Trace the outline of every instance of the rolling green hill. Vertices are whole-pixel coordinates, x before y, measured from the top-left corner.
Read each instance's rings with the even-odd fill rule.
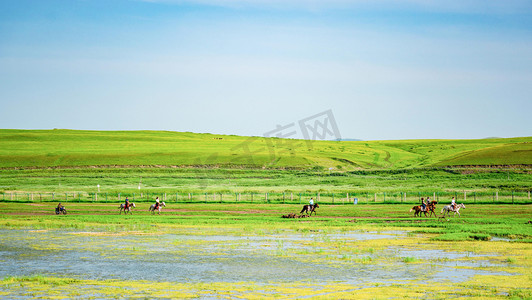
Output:
[[[278,168],[301,169],[313,168],[342,170],[393,169],[452,166],[461,165],[532,165],[532,137],[501,139],[455,140],[410,140],[388,141],[311,141],[255,137],[250,137],[158,131],[89,131],[67,130],[20,130],[2,129],[0,133],[0,168],[31,167],[143,166],[212,167]]]

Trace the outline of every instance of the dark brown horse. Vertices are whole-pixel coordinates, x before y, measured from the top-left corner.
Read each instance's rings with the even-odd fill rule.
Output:
[[[308,205],[304,205],[303,208],[300,213],[301,215],[304,211],[307,215],[309,215],[309,211],[311,216],[313,212],[316,216],[316,208],[319,208],[319,205],[317,204],[312,205],[314,206]]]
[[[437,216],[435,212],[435,205],[439,202],[435,201],[431,201],[427,206],[426,210],[429,212],[430,212],[429,217],[433,215],[435,216],[433,217],[437,217]]]

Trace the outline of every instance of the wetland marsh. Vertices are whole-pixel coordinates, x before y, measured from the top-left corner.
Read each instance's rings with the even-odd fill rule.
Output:
[[[133,215],[118,215],[113,204],[70,203],[67,216],[52,216],[54,203],[0,203],[0,229],[2,237],[0,252],[1,276],[0,295],[4,298],[106,298],[110,297],[187,298],[324,298],[385,299],[397,296],[427,298],[471,297],[476,298],[531,297],[531,227],[524,222],[532,213],[531,206],[499,206],[488,223],[484,213],[495,209],[484,205],[470,206],[461,218],[444,220],[411,217],[407,205],[320,206],[319,216],[302,219],[280,219],[281,214],[298,210],[298,205],[210,205],[188,204],[174,207],[170,204],[160,217],[147,214],[148,203],[139,203]],[[441,240],[440,236],[460,236],[454,240]]]

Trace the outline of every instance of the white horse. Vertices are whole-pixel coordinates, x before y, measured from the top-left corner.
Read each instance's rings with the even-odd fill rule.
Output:
[[[123,202],[122,205],[121,203],[119,207],[120,209],[120,214],[121,214],[123,210],[126,215],[129,211],[129,213],[132,214],[131,209],[132,208],[136,208],[135,203],[130,203],[129,207],[127,208],[125,208],[125,204]]]
[[[159,215],[161,211],[161,207],[166,206],[165,203],[166,202],[161,202],[158,208],[158,213]],[[155,212],[155,204],[152,204],[149,209],[150,213],[151,211],[153,215]]]
[[[445,213],[447,213],[448,216],[451,213],[449,212],[454,212],[454,215],[458,213],[459,217],[460,215],[459,211],[461,207],[462,208],[466,208],[464,204],[462,202],[461,204],[457,204],[455,209],[453,210],[451,206],[452,205],[447,205],[442,208],[441,212],[445,217]]]

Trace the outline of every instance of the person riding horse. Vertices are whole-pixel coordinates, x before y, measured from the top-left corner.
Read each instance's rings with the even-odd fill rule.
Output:
[[[451,203],[451,207],[454,212],[456,210],[456,206],[455,197],[452,197]]]
[[[158,210],[160,206],[160,202],[158,197],[156,197],[156,201],[155,205],[154,210]]]
[[[425,212],[426,210],[426,205],[427,205],[424,199],[425,198],[421,198],[421,211]]]
[[[309,201],[310,210],[312,211],[314,206],[314,202],[312,197]]]
[[[55,210],[56,210],[56,214],[59,214],[64,211],[64,205],[63,207],[61,203],[59,203]]]
[[[126,197],[124,206],[124,210],[129,210],[127,209],[131,206],[129,201],[128,197]]]

